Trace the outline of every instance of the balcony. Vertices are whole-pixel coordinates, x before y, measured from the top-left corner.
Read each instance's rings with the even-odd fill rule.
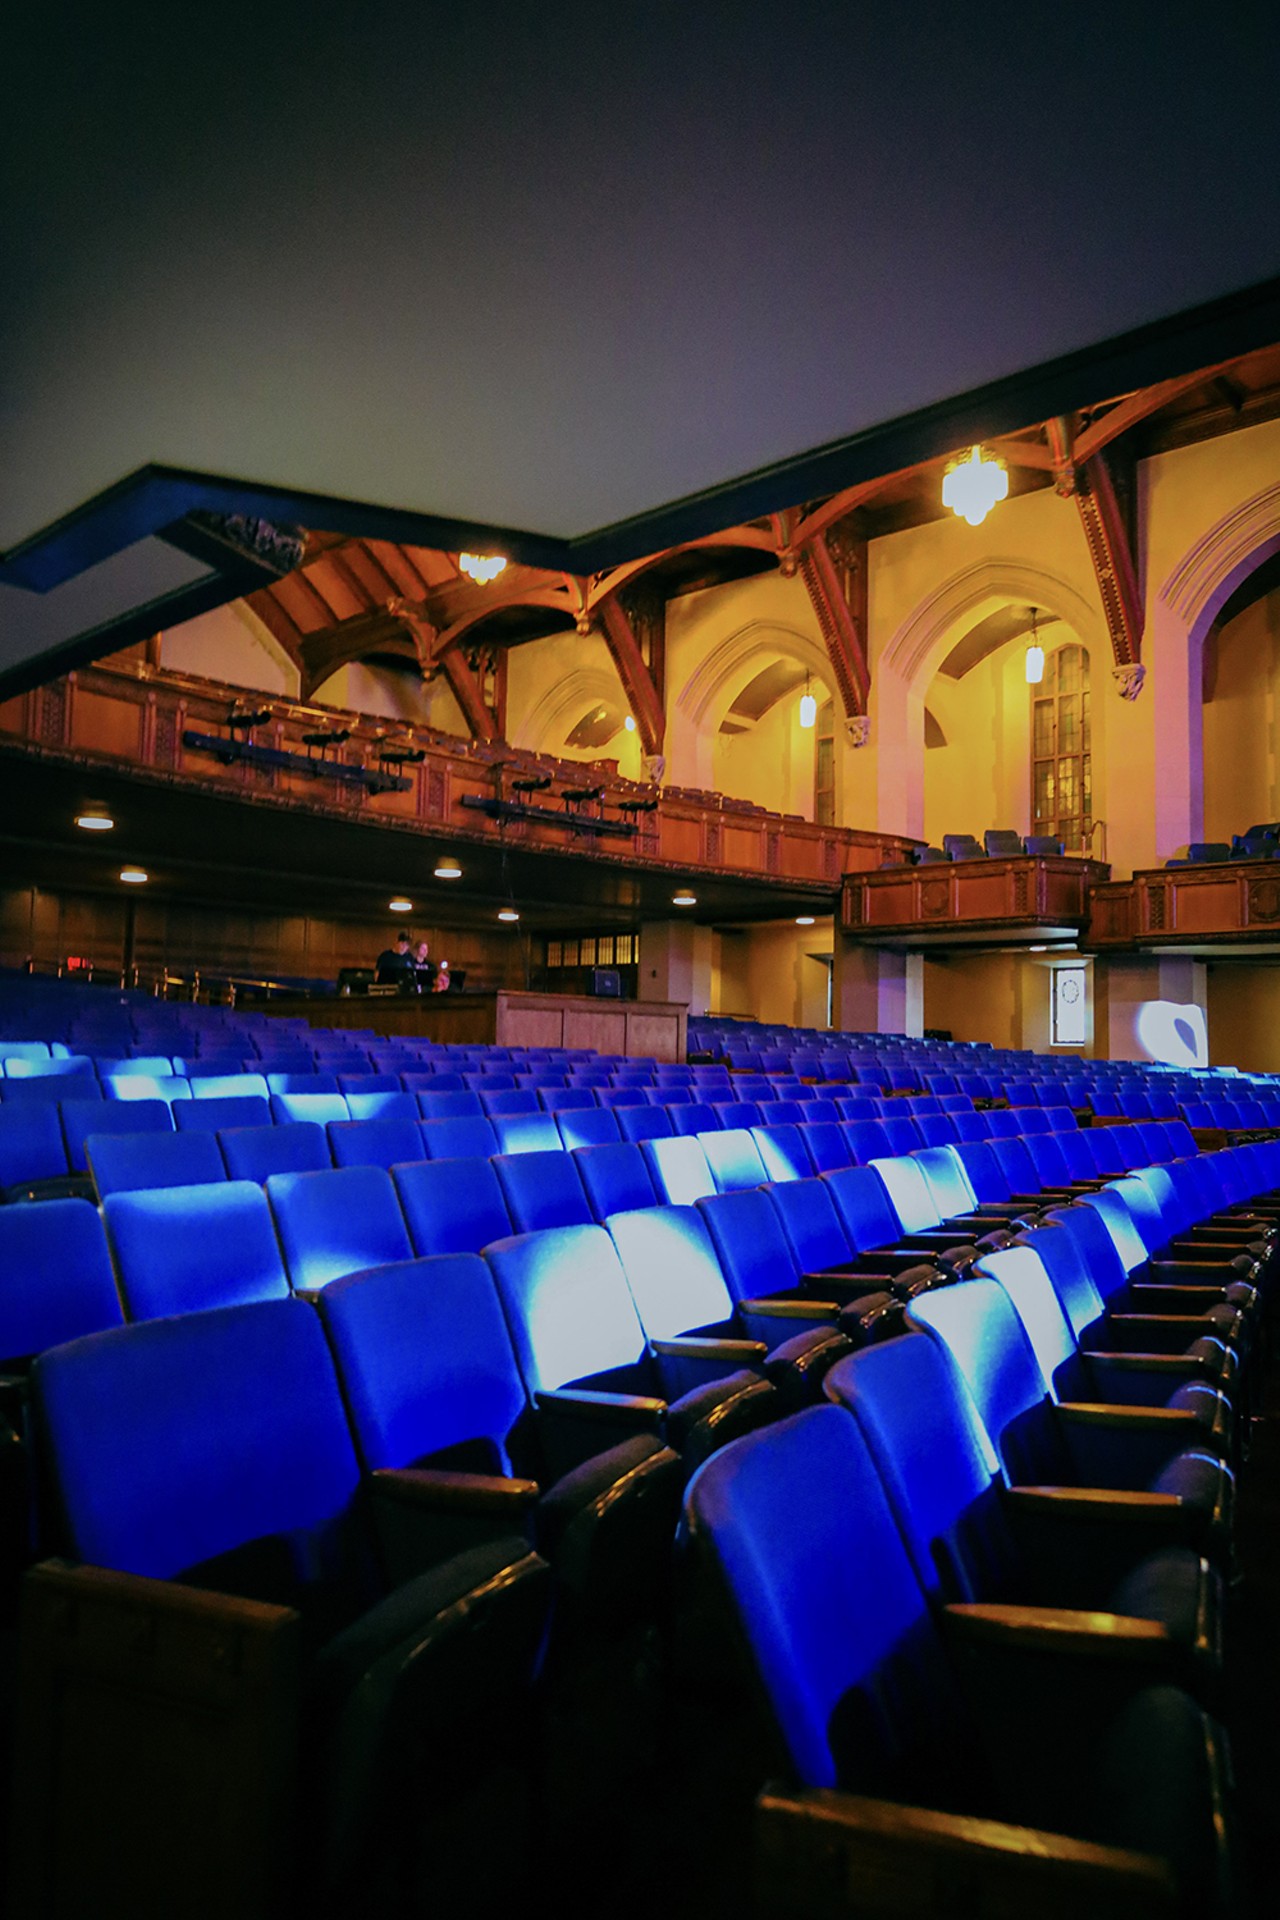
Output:
[[[978,859],[846,874],[842,889],[840,924],[844,932],[861,943],[913,947],[1039,943],[1077,938],[1089,920],[1091,890],[1109,879],[1109,866],[1067,854]]]
[[[1280,945],[1280,864],[1273,860],[1234,860],[1139,871],[1127,882],[1113,882],[1095,889],[1087,945],[1097,951],[1134,948],[1222,951],[1236,944],[1242,951]]]

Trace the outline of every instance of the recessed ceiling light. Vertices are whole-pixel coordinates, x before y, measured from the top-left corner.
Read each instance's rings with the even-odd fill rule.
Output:
[[[122,869],[119,875],[121,882],[128,884],[144,884],[148,882],[149,876],[147,872],[139,867],[130,866]]]
[[[462,877],[462,868],[453,856],[443,856],[434,870],[435,878],[453,880]]]
[[[504,908],[498,911],[497,917],[500,921],[507,922],[518,922],[520,918],[518,911],[513,908]]]
[[[413,911],[413,902],[403,897],[395,897],[388,902],[388,910],[397,913],[408,913]]]
[[[810,926],[815,924],[815,916],[797,916],[794,924],[800,926]]]
[[[115,822],[106,807],[96,803],[91,803],[75,816],[75,824],[82,829],[90,831],[106,831],[114,828]]]
[[[696,905],[696,896],[686,888],[672,896],[672,904],[679,907],[691,907]]]
[[[1046,945],[1030,945],[1027,950],[1031,953],[1042,953],[1048,950]]]

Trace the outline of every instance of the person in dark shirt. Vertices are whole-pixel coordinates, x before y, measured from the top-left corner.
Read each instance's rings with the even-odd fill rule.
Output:
[[[414,978],[414,963],[409,933],[400,933],[393,946],[380,953],[376,962],[376,983],[382,985],[412,985]]]
[[[424,939],[414,949],[412,961],[417,992],[426,993],[434,990],[438,971],[436,964],[429,957],[429,943]]]

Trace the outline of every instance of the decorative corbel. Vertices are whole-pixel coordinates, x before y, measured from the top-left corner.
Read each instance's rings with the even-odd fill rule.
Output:
[[[1136,564],[1107,456],[1098,452],[1077,470],[1075,497],[1094,568],[1117,669],[1138,665],[1144,620]],[[1126,698],[1136,697],[1136,693],[1124,693]]]
[[[855,749],[867,746],[870,742],[870,718],[862,713],[845,719],[845,731],[848,744]]]
[[[869,670],[865,645],[867,557],[866,541],[851,530],[844,527],[812,534],[799,552],[799,569],[820,627],[846,719],[864,715],[869,691]]]
[[[1145,683],[1147,669],[1144,665],[1137,663],[1122,664],[1112,667],[1112,675],[1121,698],[1130,701],[1137,699]]]

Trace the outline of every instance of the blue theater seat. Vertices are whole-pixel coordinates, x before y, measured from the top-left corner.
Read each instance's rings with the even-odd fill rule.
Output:
[[[1211,1451],[1187,1442],[1183,1423],[1162,1415],[1153,1422],[1143,1409],[1113,1409],[1089,1415],[1053,1403],[1016,1310],[997,1281],[971,1277],[963,1285],[921,1295],[908,1307],[908,1321],[942,1343],[961,1373],[1009,1484],[1122,1490],[1130,1494],[1136,1516],[1152,1544],[1190,1546],[1220,1562],[1229,1552],[1233,1482],[1230,1470]]]
[[[716,1191],[736,1191],[765,1184],[769,1178],[752,1135],[745,1127],[727,1128],[719,1132],[712,1131],[697,1137],[710,1169]]]
[[[497,1286],[526,1388],[541,1414],[550,1468],[557,1475],[577,1466],[591,1452],[644,1433],[665,1439],[689,1466],[735,1434],[756,1426],[775,1412],[777,1395],[761,1374],[741,1366],[742,1348],[697,1341],[697,1353],[667,1341],[657,1351],[646,1339],[615,1248],[606,1229],[595,1225],[557,1229],[496,1241],[485,1253]]]
[[[812,1159],[805,1145],[801,1127],[795,1124],[780,1123],[753,1127],[749,1132],[769,1182],[791,1181],[809,1177],[813,1170]]]
[[[493,1124],[488,1118],[477,1114],[438,1120],[425,1120],[420,1123],[420,1131],[426,1158],[430,1160],[487,1157],[499,1150]]]
[[[270,1108],[266,1097],[256,1095],[228,1096],[213,1098],[198,1098],[175,1102],[172,1111],[173,1124],[178,1131],[206,1130],[211,1131],[241,1127],[259,1127],[271,1124]],[[145,1103],[130,1103],[135,1106]]]
[[[258,1073],[235,1072],[206,1075],[193,1070],[189,1076],[192,1098],[196,1100],[254,1098],[265,1102],[268,1098],[270,1090],[265,1077]]]
[[[340,1275],[409,1258],[413,1251],[390,1175],[382,1168],[350,1167],[317,1172],[273,1174],[264,1183],[293,1289],[318,1290]]]
[[[694,1554],[707,1565],[742,1641],[793,1782],[826,1793],[821,1804],[774,1787],[757,1809],[761,1834],[775,1833],[772,1884],[756,1887],[767,1904],[786,1900],[809,1912],[824,1886],[848,1886],[873,1860],[879,1881],[922,1914],[933,1909],[940,1848],[963,1847],[984,1907],[1027,1911],[1027,1860],[1005,1823],[1034,1828],[1035,1878],[1067,1913],[1078,1854],[1066,1837],[1138,1849],[1148,1860],[1095,1854],[1095,1869],[1117,1911],[1172,1870],[1187,1911],[1213,1906],[1228,1863],[1221,1804],[1221,1729],[1206,1727],[1198,1704],[1175,1687],[1116,1690],[1102,1712],[1076,1714],[1068,1689],[1061,1687],[1052,1742],[1046,1742],[1043,1693],[1022,1699],[1016,1668],[988,1654],[985,1690],[964,1695],[858,1425],[843,1408],[828,1406],[806,1410],[710,1459],[687,1488],[685,1526]]]
[[[86,1154],[99,1198],[121,1191],[223,1182],[227,1175],[215,1135],[199,1130],[191,1132],[89,1133],[86,1142]]]
[[[505,1114],[492,1116],[491,1122],[495,1138],[495,1153],[516,1154],[543,1151],[565,1151],[554,1117],[541,1111],[527,1114]]]
[[[328,1093],[272,1094],[270,1105],[275,1123],[310,1120],[322,1125],[349,1119],[350,1113],[345,1097],[337,1092]]]
[[[288,1296],[289,1288],[268,1204],[262,1187],[251,1181],[232,1180],[219,1185],[117,1192],[104,1199],[103,1212],[128,1319],[139,1320]]]
[[[38,1205],[0,1207],[0,1362],[9,1370],[45,1350],[88,1333],[121,1324],[123,1318],[104,1229],[97,1209],[85,1198],[46,1199]]]
[[[631,1142],[615,1141],[574,1150],[572,1155],[594,1220],[603,1223],[609,1214],[658,1204],[658,1197],[641,1147]]]
[[[201,1588],[200,1611],[237,1646],[244,1599],[299,1611],[306,1733],[293,1742],[289,1691],[280,1696],[284,1719],[261,1724],[275,1766],[287,1772],[283,1799],[306,1815],[293,1856],[306,1867],[299,1893],[309,1905],[358,1905],[371,1829],[385,1846],[396,1844],[379,1819],[391,1753],[403,1768],[407,1750],[394,1736],[404,1712],[428,1713],[432,1738],[457,1751],[465,1734],[485,1747],[500,1742],[517,1687],[533,1678],[549,1602],[546,1568],[520,1535],[422,1572],[389,1592],[372,1546],[375,1519],[401,1506],[398,1484],[364,1487],[320,1317],[304,1303],[288,1299],[128,1326],[72,1343],[43,1358],[33,1373],[37,1425],[61,1520],[60,1550],[87,1568],[60,1576],[58,1601],[76,1633],[79,1607],[92,1613],[98,1568]],[[59,1745],[56,1764],[73,1812],[89,1817],[79,1783],[93,1750],[51,1706],[60,1683],[51,1677],[28,1711]],[[96,1767],[91,1796],[127,1860],[143,1846],[155,1809],[138,1810],[134,1778],[122,1794]],[[116,1604],[132,1601],[134,1637],[149,1645],[178,1604],[116,1579]],[[215,1804],[191,1834],[197,1863],[216,1835],[234,1847],[244,1831],[242,1808],[220,1820]],[[144,1778],[164,1764],[140,1701],[155,1691],[136,1664],[140,1725],[132,1726]],[[216,1741],[219,1715],[235,1714],[243,1679],[226,1659],[220,1669],[218,1714],[205,1713],[204,1742]],[[114,1713],[129,1714],[131,1672],[113,1666]],[[442,1769],[421,1799],[452,1804],[451,1782]],[[281,1614],[271,1622],[277,1634],[299,1627]]]
[[[489,1158],[475,1157],[400,1165],[392,1175],[416,1256],[479,1252],[493,1240],[510,1236],[512,1225],[505,1198]]]
[[[326,1129],[334,1166],[374,1166],[389,1168],[399,1162],[424,1160],[425,1156],[419,1124],[415,1118],[388,1118],[331,1123]]]
[[[764,1348],[763,1369],[788,1405],[798,1405],[817,1397],[823,1375],[834,1360],[851,1351],[852,1341],[837,1329],[834,1304],[778,1294],[738,1301],[729,1287],[705,1221],[696,1207],[656,1207],[611,1215],[607,1223],[647,1336],[651,1342],[677,1341],[687,1337],[758,1343]],[[744,1351],[743,1362],[751,1364],[751,1356]]]
[[[825,1394],[853,1414],[877,1468],[918,1578],[934,1606],[979,1603],[1088,1610],[1066,1627],[1082,1637],[1106,1632],[1121,1643],[1126,1619],[1153,1620],[1161,1629],[1160,1663],[1170,1677],[1195,1690],[1212,1690],[1222,1664],[1223,1592],[1221,1579],[1200,1556],[1183,1547],[1145,1556],[1137,1542],[1121,1552],[1090,1553],[1084,1536],[1067,1518],[1046,1550],[1033,1557],[1002,1478],[972,1423],[964,1388],[937,1343],[911,1335],[840,1361],[827,1378]],[[1144,1665],[1155,1651],[1149,1638],[1141,1648]],[[1094,1622],[1096,1613],[1113,1619]]]
[[[583,1149],[597,1145],[618,1143],[620,1138],[615,1110],[592,1105],[581,1109],[559,1110],[554,1115],[558,1132],[565,1148],[570,1150]]]
[[[521,1233],[547,1228],[592,1223],[594,1218],[573,1154],[561,1149],[495,1156],[491,1163],[503,1192],[514,1231]]]
[[[700,1137],[684,1136],[668,1139],[653,1139],[640,1142],[640,1149],[655,1192],[661,1202],[668,1204],[691,1204],[703,1196],[715,1192],[716,1188]]]
[[[492,1091],[485,1089],[480,1091],[479,1096],[482,1109],[487,1116],[536,1114],[545,1110],[540,1106],[537,1092],[533,1089],[512,1087]]]
[[[253,1180],[262,1185],[271,1174],[327,1170],[333,1164],[325,1129],[315,1121],[302,1121],[255,1128],[233,1129],[218,1138],[228,1176],[231,1180]]]
[[[72,1173],[57,1104],[40,1102],[0,1108],[0,1196],[10,1201],[42,1197],[70,1197],[80,1183]]]
[[[352,1121],[383,1120],[416,1121],[420,1115],[415,1095],[404,1091],[352,1091],[345,1094]]]
[[[620,1136],[624,1141],[638,1143],[646,1139],[671,1138],[675,1132],[672,1119],[665,1108],[647,1104],[643,1106],[623,1106],[613,1109]]]

